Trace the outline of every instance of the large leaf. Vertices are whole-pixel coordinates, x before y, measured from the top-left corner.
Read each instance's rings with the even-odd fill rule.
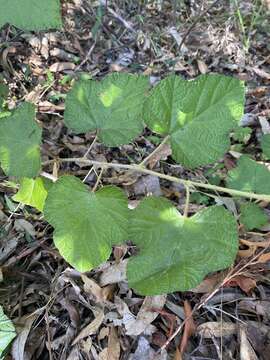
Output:
[[[23,178],[21,182],[19,191],[13,196],[13,200],[21,203],[27,205],[34,207],[40,211],[43,211],[44,204],[47,197],[48,191],[52,185],[52,181],[39,177],[35,179]]]
[[[143,201],[135,210],[131,219],[130,238],[138,247],[139,254],[129,260],[127,273],[129,285],[139,293],[145,295],[150,295],[189,290],[199,284],[207,273],[226,268],[232,264],[236,255],[238,246],[237,225],[233,216],[222,207],[216,206],[210,207],[199,212],[190,218],[182,217],[175,207],[167,199],[150,197]]]
[[[16,336],[15,328],[14,327],[12,323],[9,319],[4,313],[2,308],[0,305],[0,359],[2,359],[2,355],[3,356],[6,349],[11,342]]]
[[[45,204],[44,213],[47,220],[54,228],[54,243],[66,261],[80,271],[87,271],[99,265],[103,262],[108,259],[113,244],[121,243],[127,239],[127,232],[129,212],[125,195],[120,189],[112,186],[105,187],[95,193],[89,191],[87,187],[78,179],[72,176],[63,176],[55,183],[49,192]]]
[[[43,30],[53,28],[60,28],[62,24],[61,19],[61,13],[60,0],[0,0],[0,28],[7,23],[17,26],[19,28],[26,30]]]
[[[267,195],[270,194],[270,172],[267,167],[262,164],[258,163],[247,156],[243,155],[238,161],[237,167],[232,170],[228,172],[227,187],[242,191],[253,192],[259,194],[263,194]]]
[[[107,76],[103,81],[82,81],[76,82],[66,99],[66,108],[64,117],[66,125],[77,133],[83,133],[89,131],[98,130],[99,136],[102,142],[109,146],[117,146],[128,143],[138,136],[143,127],[142,122],[142,112],[143,104],[148,86],[148,80],[146,77],[122,73]]]
[[[23,177],[35,177],[39,172],[41,164],[40,156],[41,130],[35,120],[35,107],[29,103],[25,103],[17,109],[11,116],[0,119],[0,160],[1,166],[6,174],[10,176]]]
[[[173,154],[173,158],[184,166],[191,168],[212,163],[220,159],[229,148],[230,144],[229,139],[229,133],[237,125],[243,114],[244,94],[244,86],[243,82],[233,78],[220,75],[203,75],[192,81],[186,81],[177,76],[171,76],[160,82],[152,91],[150,97],[146,100],[144,108],[144,119],[149,128],[155,132],[164,135],[170,135]]]

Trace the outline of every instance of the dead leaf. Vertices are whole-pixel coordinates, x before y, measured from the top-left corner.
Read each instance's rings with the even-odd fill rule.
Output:
[[[196,330],[196,326],[192,315],[192,309],[189,302],[186,299],[184,302],[184,309],[186,318],[183,336],[182,337],[180,345],[180,353],[183,354],[186,348],[189,338],[194,334]]]
[[[201,337],[205,338],[220,337],[233,335],[237,333],[238,328],[237,324],[228,322],[216,322],[212,321],[214,322],[207,322],[202,324],[198,326],[197,331],[197,332]]]
[[[32,326],[38,315],[36,314],[34,315],[26,316],[20,319],[20,325],[23,324],[23,326],[16,326],[16,330],[18,334],[12,345],[11,353],[14,360],[25,360],[25,355],[24,357],[26,342],[28,337],[31,330]]]
[[[108,356],[107,360],[119,360],[120,356],[120,344],[116,328],[115,327],[111,327],[110,329],[108,341]]]
[[[54,73],[70,70],[74,70],[76,67],[77,66],[73,63],[67,62],[57,62],[53,64],[49,67],[50,71]]]
[[[206,64],[203,60],[197,59],[197,62],[198,68],[201,74],[206,74],[208,72],[208,68]]]
[[[157,163],[161,160],[167,160],[168,156],[169,156],[172,154],[172,150],[170,145],[165,143],[159,150],[159,151],[154,154],[153,155],[149,160],[148,163],[150,169],[153,169]]]
[[[248,296],[252,290],[256,287],[256,281],[253,279],[249,277],[243,275],[239,275],[232,278],[230,281],[226,282],[225,287],[232,287],[237,286],[241,288]]]
[[[127,334],[127,335],[132,336],[137,336],[143,333],[152,322],[156,319],[159,314],[158,312],[153,310],[153,309],[158,310],[162,310],[166,301],[166,295],[159,295],[157,296],[149,296],[145,297],[144,301],[138,313],[136,318],[133,322],[129,322],[128,326],[126,326]]]
[[[121,261],[120,262],[110,266],[102,272],[101,276],[100,277],[100,282],[101,286],[105,286],[105,285],[118,283],[126,280],[127,259]]]
[[[99,309],[98,311],[97,309],[97,314],[94,320],[84,327],[76,337],[72,343],[72,347],[73,346],[79,342],[80,340],[92,335],[96,333],[101,325],[103,321],[104,317],[104,313],[103,310]]]
[[[222,283],[222,282],[225,278],[227,273],[225,272],[219,272],[219,273],[212,275],[203,280],[197,287],[191,290],[192,292],[197,293],[209,293],[216,289],[218,285]]]
[[[240,340],[240,360],[258,360],[258,358],[254,350],[248,340],[245,327],[241,325],[239,330]]]
[[[260,263],[265,263],[269,261],[270,261],[270,252],[263,254],[258,258],[257,262]]]

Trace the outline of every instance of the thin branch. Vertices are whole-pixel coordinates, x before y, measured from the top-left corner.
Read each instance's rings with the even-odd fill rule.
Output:
[[[184,217],[188,217],[189,208],[190,196],[190,190],[189,186],[184,187],[186,188],[186,199],[184,211]]]
[[[73,162],[82,163],[90,165],[94,165],[105,169],[107,168],[124,169],[151,175],[173,182],[182,184],[189,187],[205,188],[206,189],[226,193],[238,197],[243,197],[251,199],[259,200],[264,201],[270,201],[270,195],[262,194],[258,194],[251,192],[241,191],[237,190],[209,184],[187,180],[164,174],[147,169],[139,165],[133,164],[132,165],[128,164],[113,163],[101,162],[87,159],[83,158],[61,158],[57,160],[60,163]],[[44,166],[52,164],[56,160],[50,160],[43,163],[43,167]]]

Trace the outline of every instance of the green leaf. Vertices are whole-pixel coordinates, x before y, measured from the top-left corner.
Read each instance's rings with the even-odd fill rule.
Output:
[[[95,193],[89,192],[88,187],[83,184],[80,180],[72,176],[63,176],[55,183],[49,192],[45,204],[44,213],[47,220],[54,228],[54,241],[55,245],[67,262],[73,266],[79,271],[88,271],[106,261],[110,255],[112,245],[121,243],[127,240],[127,234],[129,210],[128,211],[127,199],[122,191],[116,187],[111,186],[105,187]]]
[[[168,200],[162,198],[148,197],[135,209],[131,219],[130,238],[139,247],[139,254],[129,260],[127,273],[129,285],[139,293],[145,295],[151,295],[189,290],[199,284],[207,273],[226,268],[232,264],[235,258],[238,247],[237,225],[233,216],[222,207],[216,206],[210,207],[199,212],[190,218],[182,217],[177,210]]]
[[[229,134],[232,129],[237,126],[243,114],[244,96],[244,83],[236,79],[220,75],[203,75],[192,81],[184,80],[177,76],[171,76],[161,81],[151,92],[150,97],[146,100],[144,108],[144,119],[148,127],[155,132],[164,135],[171,135],[171,142],[174,159],[185,167],[191,168],[212,163],[220,159],[229,148],[230,144],[229,139]]]
[[[248,156],[242,155],[238,161],[237,167],[232,170],[228,172],[227,187],[241,191],[252,192],[259,194],[270,194],[270,172],[265,165],[259,164],[255,161],[251,159]]]
[[[8,23],[24,30],[30,30],[34,31],[43,30],[54,28],[61,28],[62,25],[61,14],[60,0],[0,0],[0,28],[7,23]]]
[[[240,127],[240,126],[235,129],[234,128],[233,139],[236,141],[241,142],[245,144],[249,141],[250,137],[251,137],[252,129],[248,127]]]
[[[11,342],[16,336],[15,328],[14,327],[12,323],[9,319],[4,313],[2,308],[0,305],[0,358],[2,359],[3,356],[6,349]]]
[[[241,213],[240,217],[240,221],[245,227],[248,230],[256,229],[261,227],[267,224],[268,220],[268,218],[264,211],[256,204],[254,203],[244,203],[246,204],[241,204],[240,209]]]
[[[103,143],[109,146],[117,146],[128,143],[136,138],[143,129],[142,120],[142,112],[143,104],[148,86],[148,79],[143,76],[138,76],[122,73],[118,73],[107,76],[102,82],[90,80],[91,81],[77,81],[67,96],[66,103],[66,108],[64,118],[66,125],[77,133],[82,133],[97,130],[100,138]]]
[[[45,201],[47,197],[48,191],[52,185],[51,181],[39,177],[35,179],[23,178],[21,182],[19,191],[12,197],[13,200],[36,208],[40,211],[43,211]]]
[[[261,145],[263,153],[263,154],[267,160],[270,160],[270,134],[265,134],[264,136],[263,134],[261,141]]]
[[[29,103],[25,103],[17,109],[11,116],[2,118],[0,120],[0,160],[1,166],[7,176],[24,177],[35,177],[39,173],[41,165],[40,154],[41,133],[43,133],[35,120],[35,107]]]
[[[8,86],[1,82],[0,83],[0,110],[1,112],[1,108],[3,105],[4,100],[7,98],[9,90]]]

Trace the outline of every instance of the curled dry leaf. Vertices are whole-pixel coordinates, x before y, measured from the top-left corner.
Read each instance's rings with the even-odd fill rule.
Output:
[[[130,322],[126,328],[127,330],[127,335],[132,336],[137,336],[143,333],[152,322],[156,319],[159,314],[158,312],[153,310],[162,310],[166,301],[166,295],[162,295],[158,296],[149,296],[145,297],[144,301],[137,315],[136,319],[132,322]]]
[[[98,308],[97,313],[95,319],[83,328],[80,332],[76,337],[72,343],[72,347],[73,346],[79,342],[80,340],[92,335],[96,333],[101,325],[102,323],[104,318],[104,314],[103,310],[99,309]]]
[[[198,326],[197,331],[197,332],[201,337],[205,338],[220,337],[233,335],[237,333],[238,326],[234,323],[226,322],[216,322],[212,321],[214,322],[207,322],[202,324]]]
[[[256,281],[253,279],[249,277],[243,275],[239,275],[234,277],[224,285],[227,287],[230,287],[239,286],[245,293],[249,295],[252,290],[256,287]]]

